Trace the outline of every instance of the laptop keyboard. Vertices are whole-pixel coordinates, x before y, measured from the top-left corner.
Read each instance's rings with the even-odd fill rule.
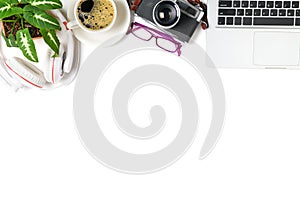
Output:
[[[219,0],[218,5],[218,14],[217,23],[219,27],[277,27],[281,27],[300,28],[300,5],[299,1],[267,1],[239,0]]]

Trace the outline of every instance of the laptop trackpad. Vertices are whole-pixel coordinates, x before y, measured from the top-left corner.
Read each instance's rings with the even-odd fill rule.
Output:
[[[273,32],[256,32],[254,36],[254,61],[253,59],[255,65],[274,66],[299,66],[300,54],[300,33]]]

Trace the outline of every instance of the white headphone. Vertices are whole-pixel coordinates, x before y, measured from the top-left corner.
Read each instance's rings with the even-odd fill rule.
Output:
[[[64,35],[66,39],[63,44],[60,45],[59,54],[57,57],[52,57],[53,52],[49,49],[44,63],[44,70],[42,71],[33,64],[25,60],[18,57],[10,57],[5,60],[1,55],[2,52],[0,52],[0,59],[2,62],[0,68],[0,77],[9,85],[15,88],[16,90],[21,87],[38,88],[42,89],[52,84],[57,84],[63,79],[64,75],[71,72],[74,58],[75,41],[72,32],[65,27],[63,25],[64,31]],[[55,13],[62,23],[65,19],[60,12],[55,12]]]
[[[26,61],[16,57],[14,57],[5,61],[6,70],[11,77],[18,81],[23,85],[29,87],[33,87],[42,88],[46,85],[46,81],[44,77],[43,72],[33,65]]]
[[[45,69],[44,74],[45,79],[50,83],[55,84],[57,83],[63,78],[64,74],[64,62],[66,58],[66,53],[62,47],[62,44],[59,51],[60,53],[58,57],[54,57],[49,59],[49,66]]]

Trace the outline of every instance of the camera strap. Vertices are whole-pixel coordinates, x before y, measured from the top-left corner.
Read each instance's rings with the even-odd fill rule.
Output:
[[[205,30],[210,27],[209,26],[207,15],[207,4],[204,3],[199,0],[187,0],[189,3],[195,6],[199,7],[203,10],[204,14],[201,21],[201,27],[204,31]]]
[[[130,9],[134,11],[136,11],[142,0],[131,0],[130,4],[129,2],[130,6]]]

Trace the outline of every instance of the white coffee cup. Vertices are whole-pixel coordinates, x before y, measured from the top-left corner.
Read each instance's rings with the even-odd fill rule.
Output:
[[[114,15],[112,20],[110,24],[107,26],[103,28],[96,30],[90,29],[83,25],[81,21],[78,16],[78,12],[77,10],[80,5],[80,3],[86,1],[84,0],[77,0],[75,4],[73,13],[74,13],[75,18],[74,20],[67,23],[67,27],[70,29],[75,29],[80,28],[85,31],[89,33],[95,33],[104,32],[109,30],[112,28],[116,21],[117,15],[117,8],[115,3],[114,0],[105,0],[108,1],[112,4],[114,11]],[[100,0],[93,0],[96,1],[102,1]]]

